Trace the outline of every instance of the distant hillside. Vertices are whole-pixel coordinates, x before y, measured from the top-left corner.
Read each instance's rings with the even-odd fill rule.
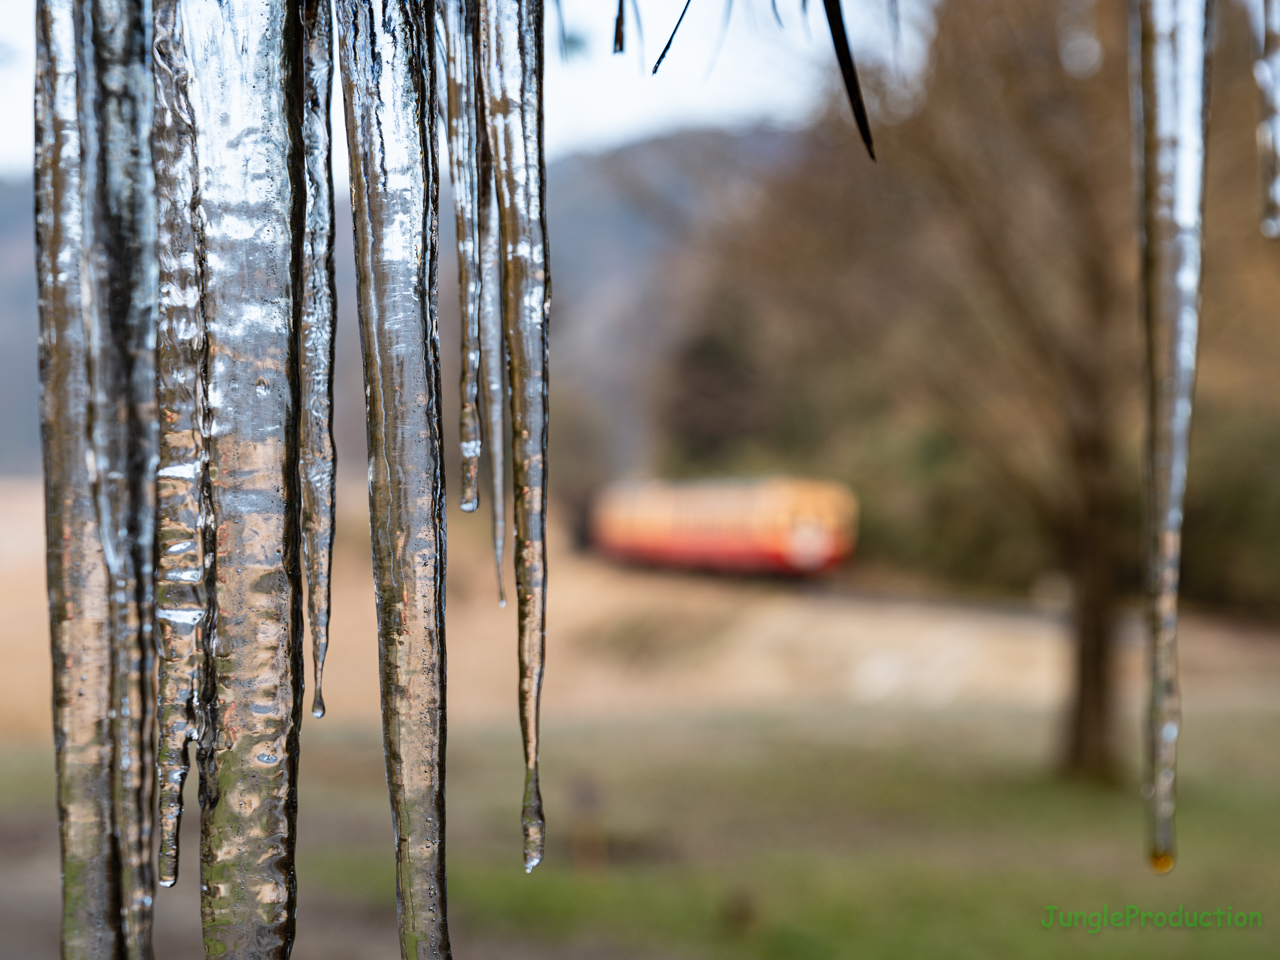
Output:
[[[602,155],[571,158],[549,171],[551,254],[553,284],[551,482],[560,497],[579,502],[600,479],[650,469],[657,446],[653,412],[670,353],[683,338],[690,311],[672,307],[684,294],[674,263],[694,240],[731,209],[750,201],[759,182],[789,163],[796,153],[796,135],[763,130],[741,135],[704,131],[676,135]]]
[[[686,132],[597,155],[571,157],[548,168],[549,218],[553,288],[553,440],[572,462],[585,445],[595,469],[618,473],[642,466],[649,447],[649,388],[664,352],[675,339],[670,320],[676,312],[654,312],[655,292],[664,290],[663,259],[725,206],[741,200],[755,180],[785,164],[793,152],[793,136],[764,130],[743,134],[708,131]],[[33,473],[39,470],[36,350],[36,305],[31,185],[0,183],[0,449],[0,473]],[[349,205],[342,203],[338,212],[339,351],[336,392],[339,457],[344,469],[362,473],[364,456],[362,378],[355,305],[355,282]],[[458,313],[452,213],[444,193],[441,219],[440,310],[447,431],[456,436]],[[582,472],[577,464],[566,463],[561,478]],[[579,416],[584,409],[593,412],[590,423]]]
[[[35,277],[33,222],[33,195],[30,183],[6,183],[0,180],[0,473],[33,473],[39,471],[37,339],[37,305]]]

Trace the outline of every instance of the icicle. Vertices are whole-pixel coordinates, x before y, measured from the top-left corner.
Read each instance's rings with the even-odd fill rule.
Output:
[[[504,412],[507,396],[507,368],[502,316],[501,265],[499,250],[499,223],[494,164],[486,120],[487,100],[484,92],[487,37],[480,21],[481,11],[476,5],[474,56],[473,60],[476,119],[476,147],[474,157],[477,182],[477,227],[479,291],[478,318],[481,378],[485,431],[491,471],[491,508],[493,552],[500,607],[506,605],[503,571],[506,525]]]
[[[1141,234],[1143,274],[1143,312],[1147,341],[1148,412],[1147,481],[1147,610],[1150,639],[1151,696],[1147,736],[1148,755],[1144,793],[1148,803],[1151,867],[1165,873],[1174,865],[1175,756],[1180,724],[1180,697],[1177,674],[1176,626],[1183,497],[1185,489],[1200,296],[1208,70],[1210,18],[1208,0],[1134,0],[1137,61],[1134,65],[1136,135],[1141,173]]]
[[[404,960],[449,957],[444,844],[445,653],[444,638],[445,560],[445,506],[442,464],[436,292],[438,178],[435,121],[434,40],[430,9],[414,4],[376,4],[371,0],[338,0],[338,19],[356,245],[359,313],[366,385],[371,526],[378,621],[386,769],[395,833],[401,952]]]
[[[306,561],[308,608],[313,650],[314,680],[313,716],[323,717],[322,677],[328,642],[331,558],[335,517],[335,454],[332,417],[333,367],[336,324],[333,247],[334,206],[331,161],[332,14],[329,0],[302,0],[304,94],[302,135],[305,149],[306,215],[302,266],[301,375],[301,413],[299,431],[303,517],[303,547]]]
[[[183,809],[183,788],[189,768],[187,745],[197,738],[201,719],[209,596],[205,538],[208,521],[208,483],[204,433],[207,402],[204,365],[205,339],[200,277],[203,254],[196,217],[197,190],[195,140],[187,91],[189,73],[177,0],[156,0],[153,50],[156,102],[153,143],[158,217],[159,303],[157,366],[158,399],[162,415],[159,441],[156,624],[159,635],[157,780],[160,845],[158,880],[167,887],[177,881],[179,828]]]
[[[478,472],[482,444],[478,394],[480,358],[479,307],[481,276],[479,257],[477,102],[475,0],[437,0],[435,28],[443,68],[439,84],[446,108],[447,138],[456,226],[462,344],[460,427],[462,462],[461,508],[469,512],[478,508]]]
[[[81,223],[80,146],[77,124],[75,35],[72,0],[38,0],[36,12],[37,61],[35,194],[40,326],[41,417],[46,513],[46,561],[54,678],[54,709],[58,807],[62,856],[62,956],[100,958],[118,956],[118,885],[112,834],[112,746],[110,722],[110,642],[107,624],[107,583],[89,471],[87,339],[80,304]]]
[[[1280,237],[1280,0],[1263,0],[1263,26],[1261,54],[1254,67],[1256,81],[1259,86],[1262,116],[1257,128],[1257,134],[1262,192],[1261,232],[1268,238]]]
[[[520,712],[526,763],[526,780],[523,808],[526,871],[541,862],[545,833],[538,779],[539,704],[544,654],[546,546],[545,537],[547,410],[547,324],[550,302],[545,219],[545,173],[542,146],[543,12],[542,0],[481,0],[488,131],[495,165],[503,289],[503,313],[511,386],[520,677]]]
[[[492,158],[485,127],[482,123],[479,130],[478,169],[478,205],[480,212],[479,244],[480,284],[479,321],[480,349],[485,419],[491,474],[491,505],[493,550],[500,606],[506,606],[503,572],[506,527],[504,411],[507,391],[506,374],[506,356],[502,322],[498,208]]]
[[[145,0],[85,0],[77,5],[78,117],[82,164],[82,208],[81,307],[88,337],[92,482],[107,576],[112,675],[109,717],[113,740],[112,813],[119,876],[120,954],[131,959],[149,957],[154,887],[151,864],[153,760],[152,624],[155,484],[158,433],[155,376],[157,270],[155,258],[156,214],[150,143],[154,94],[150,65],[151,8]]]
[[[287,958],[294,933],[296,778],[302,691],[302,588],[299,570],[298,467],[300,283],[305,203],[302,133],[301,22],[291,0],[181,0],[188,54],[199,67],[188,86],[195,129],[205,253],[204,282],[209,410],[208,447],[212,507],[216,525],[216,617],[210,642],[211,701],[200,748],[202,798],[202,912],[206,954],[249,958]]]

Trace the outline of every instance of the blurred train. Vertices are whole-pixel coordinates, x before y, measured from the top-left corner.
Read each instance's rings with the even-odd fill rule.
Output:
[[[817,574],[838,565],[852,553],[856,539],[858,503],[850,488],[835,482],[776,477],[764,479],[681,482],[648,481],[619,483],[606,488],[594,500],[590,521],[592,543],[601,552],[618,560],[728,572],[777,573],[805,575]]]

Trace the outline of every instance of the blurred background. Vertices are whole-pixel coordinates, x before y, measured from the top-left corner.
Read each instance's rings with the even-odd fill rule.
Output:
[[[1212,100],[1203,327],[1184,547],[1181,645],[1185,702],[1177,869],[1165,878],[1147,870],[1139,792],[1143,641],[1137,603],[1142,383],[1123,0],[903,0],[898,40],[880,3],[849,0],[847,11],[875,129],[878,163],[867,160],[839,88],[820,14],[743,0],[722,35],[724,6],[696,2],[658,77],[647,77],[681,4],[645,1],[624,55],[611,56],[613,6],[565,0],[563,24],[548,10],[548,166],[553,274],[550,594],[543,761],[550,852],[531,877],[521,871],[514,610],[497,608],[486,515],[449,514],[449,903],[459,958],[1224,957],[1276,956],[1280,937],[1280,411],[1280,249],[1257,229],[1252,8],[1219,3]],[[58,874],[39,470],[30,150],[31,2],[14,0],[0,44],[5,91],[0,222],[0,959],[57,956]],[[339,202],[337,422],[340,488],[326,718],[303,723],[297,958],[395,958],[394,858],[382,768],[349,205]],[[857,492],[862,515],[853,559],[820,578],[729,576],[623,564],[592,549],[592,500],[616,480],[757,477],[780,474],[836,480]],[[1260,930],[1044,930],[1045,906],[1088,911],[1114,908],[1262,911]],[[190,796],[179,885],[157,894],[157,955],[199,957],[196,803]],[[449,456],[456,457],[457,304],[451,221],[444,199],[440,303]]]

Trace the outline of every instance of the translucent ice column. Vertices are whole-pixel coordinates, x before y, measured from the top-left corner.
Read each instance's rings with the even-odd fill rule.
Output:
[[[1133,67],[1135,130],[1140,168],[1140,237],[1142,260],[1142,309],[1147,345],[1148,432],[1146,463],[1146,579],[1151,683],[1144,792],[1148,804],[1151,866],[1158,872],[1168,872],[1174,865],[1175,759],[1181,719],[1176,646],[1177,602],[1183,511],[1196,358],[1202,268],[1205,147],[1208,113],[1208,74],[1211,1],[1203,0],[1134,0]]]
[[[299,457],[301,280],[307,198],[303,184],[302,88],[302,27],[298,5],[287,0],[181,0],[186,46],[196,72],[189,90],[195,134],[205,257],[203,299],[207,338],[208,446],[211,504],[215,520],[215,600],[217,613],[210,642],[211,695],[202,750],[202,915],[207,955],[243,958],[285,958],[290,950],[294,928],[298,734],[302,699],[302,607]]]
[[[305,156],[306,211],[302,271],[302,303],[300,361],[301,408],[299,433],[304,557],[306,562],[308,607],[313,654],[314,673],[313,716],[323,716],[322,678],[329,637],[330,577],[335,516],[335,452],[333,432],[333,370],[336,321],[334,266],[334,205],[331,160],[330,111],[333,67],[332,16],[329,0],[302,0],[304,98],[302,128]]]
[[[151,160],[153,93],[151,69],[151,6],[143,0],[84,0],[76,4],[78,119],[81,160],[81,218],[80,305],[87,335],[91,480],[107,577],[108,618],[111,642],[112,823],[118,879],[120,953],[129,958],[149,957],[154,886],[151,859],[153,781],[153,575],[157,419],[155,365],[157,300],[156,209]]]
[[[76,94],[76,37],[73,0],[42,0],[37,5],[36,148],[35,171],[37,274],[39,287],[41,412],[46,520],[46,564],[54,679],[54,713],[58,807],[62,855],[62,948],[64,957],[105,958],[118,956],[119,895],[112,821],[111,649],[107,609],[107,578],[91,484],[89,422],[88,340],[81,312],[81,166]]]
[[[1262,195],[1261,229],[1264,235],[1272,238],[1280,236],[1280,0],[1263,0],[1263,18],[1260,56],[1253,67],[1260,94],[1261,116],[1257,129],[1257,142],[1259,154]]]
[[[340,0],[337,8],[349,154],[367,414],[370,514],[378,626],[385,757],[395,836],[401,955],[406,960],[449,957],[444,852],[445,647],[444,642],[445,556],[445,500],[442,468],[439,354],[435,295],[438,246],[436,140],[433,7],[427,4],[387,3],[376,0]]]
[[[206,349],[202,289],[204,250],[198,203],[196,140],[187,88],[191,70],[186,54],[178,0],[156,0],[153,50],[156,99],[153,143],[158,215],[158,252],[160,287],[157,363],[157,385],[161,416],[157,494],[158,560],[156,576],[156,629],[160,656],[158,674],[158,748],[159,882],[166,887],[177,881],[178,836],[183,807],[183,788],[189,768],[188,745],[197,739],[203,720],[208,632],[212,619],[209,554],[212,538],[205,436],[207,416]]]
[[[540,0],[479,0],[487,129],[494,162],[502,276],[502,309],[510,380],[512,453],[515,500],[515,557],[519,631],[519,700],[526,766],[526,779],[522,813],[525,867],[530,871],[542,858],[545,831],[538,777],[539,705],[545,646],[546,549],[547,337],[550,297],[546,236],[545,181],[542,135],[543,7]]]
[[[443,97],[456,229],[460,300],[462,360],[460,422],[462,465],[461,507],[472,512],[478,507],[478,477],[482,438],[479,396],[480,354],[480,301],[483,276],[480,263],[479,134],[476,16],[475,0],[437,0],[435,23],[441,64],[439,89]]]

